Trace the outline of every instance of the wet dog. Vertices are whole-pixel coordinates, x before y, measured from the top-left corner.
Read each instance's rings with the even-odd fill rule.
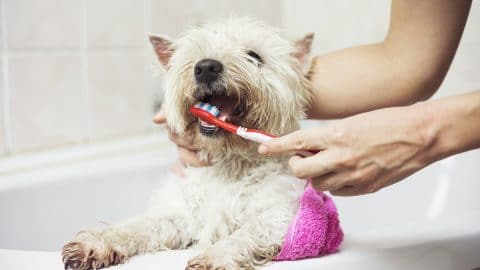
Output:
[[[212,128],[188,113],[188,108],[198,102],[208,102],[221,110],[221,119],[241,126],[263,130],[273,134],[282,135],[298,129],[298,120],[304,118],[311,94],[311,87],[306,75],[310,62],[309,53],[313,35],[308,35],[298,41],[291,41],[283,37],[279,31],[260,22],[246,18],[231,18],[224,21],[190,29],[177,39],[173,40],[160,36],[151,36],[150,39],[159,61],[165,70],[165,86],[164,108],[169,129],[178,134],[192,133],[201,159],[211,159],[214,165],[200,168],[185,168],[186,180],[172,175],[161,181],[165,184],[153,194],[149,208],[138,216],[101,230],[86,230],[78,233],[74,239],[63,247],[63,260],[66,268],[79,269],[94,269],[122,263],[134,255],[161,250],[194,248],[201,251],[199,255],[188,261],[186,269],[250,269],[268,262],[278,253],[289,225],[295,215],[304,186],[303,182],[292,176],[287,167],[288,156],[270,157],[261,156],[257,152],[258,145],[216,128]]]

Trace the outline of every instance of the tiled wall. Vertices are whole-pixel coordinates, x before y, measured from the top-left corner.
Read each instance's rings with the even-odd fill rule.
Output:
[[[151,119],[157,82],[151,79],[153,58],[145,33],[154,32],[175,36],[188,25],[200,23],[232,14],[253,16],[282,28],[292,37],[298,37],[308,32],[316,32],[314,51],[320,53],[354,45],[379,41],[383,39],[388,27],[390,1],[367,0],[359,2],[347,0],[330,1],[326,0],[261,0],[210,0],[206,1],[186,0],[168,1],[164,0],[0,0],[0,155],[82,143],[152,131]],[[474,2],[463,39],[451,69],[437,96],[443,96],[480,88],[480,77],[478,71],[480,60],[480,5]]]
[[[82,143],[152,131],[151,119],[153,112],[154,96],[158,86],[152,78],[151,65],[155,63],[145,34],[151,31],[175,36],[188,25],[195,24],[231,14],[248,15],[261,19],[280,27],[281,7],[275,0],[261,1],[233,1],[216,0],[208,1],[182,0],[174,1],[144,0],[0,0],[0,155]]]
[[[360,1],[342,0],[330,1],[332,0],[284,0],[282,11],[283,26],[290,35],[301,35],[302,33],[315,32],[314,46],[313,51],[318,54],[353,46],[382,41],[387,32],[389,24],[390,14],[390,0],[364,0]]]
[[[445,79],[436,96],[437,97],[449,96],[480,89],[480,8],[480,1],[473,1],[467,23],[455,57]]]
[[[317,53],[323,53],[347,47],[381,41],[387,32],[390,16],[390,0],[365,0],[361,1],[341,0],[332,1],[328,0],[283,0],[282,17],[283,26],[287,32],[293,35],[312,31],[316,33],[313,50]],[[435,98],[453,95],[469,91],[480,89],[480,5],[478,1],[473,1],[466,27],[458,50],[445,80],[436,94]]]

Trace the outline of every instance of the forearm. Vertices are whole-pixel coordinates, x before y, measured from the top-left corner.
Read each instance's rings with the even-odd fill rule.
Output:
[[[431,138],[432,144],[430,148],[429,154],[431,161],[439,160],[455,154],[474,149],[480,148],[480,90],[474,92],[458,96],[450,97],[418,104],[412,107],[418,113],[419,117],[423,117],[425,126],[424,129],[426,136]]]
[[[314,58],[310,74],[313,87],[313,100],[308,114],[310,118],[315,118],[319,119],[344,117],[363,112],[384,107],[406,105],[428,98],[437,90],[447,72],[454,55],[464,28],[470,5],[470,1],[430,0],[421,1],[407,0],[392,0],[391,22],[388,34],[384,41],[380,43],[346,49]]]
[[[312,74],[311,80],[313,85],[314,93],[311,107],[308,113],[309,118],[322,119],[346,117],[355,114],[383,107],[407,104],[417,99],[417,91],[404,81],[396,82],[394,67],[384,53],[384,44],[380,43],[345,49],[340,51],[317,57],[313,59]]]

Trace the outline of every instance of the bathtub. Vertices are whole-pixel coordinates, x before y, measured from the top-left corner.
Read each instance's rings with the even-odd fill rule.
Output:
[[[45,269],[63,269],[59,251],[64,243],[82,228],[117,222],[144,209],[151,189],[161,184],[162,175],[166,174],[176,154],[174,146],[168,144],[164,133],[99,144],[0,159],[0,270]],[[339,253],[319,258],[290,262],[278,262],[269,264],[265,269],[472,269],[480,268],[480,151],[472,151],[437,163],[399,183],[372,195],[348,198],[335,198],[345,233],[345,240]],[[184,269],[185,263],[197,251],[170,251],[140,256],[132,259],[126,264],[111,269]]]

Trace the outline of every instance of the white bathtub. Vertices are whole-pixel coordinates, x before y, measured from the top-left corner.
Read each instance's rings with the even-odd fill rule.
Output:
[[[162,176],[168,172],[168,166],[175,157],[175,150],[156,135],[117,142],[0,160],[0,269],[63,269],[59,253],[60,248],[81,228],[98,225],[98,222],[115,222],[141,211],[145,206],[150,190],[161,183]],[[349,198],[336,198],[345,234],[345,241],[339,253],[321,258],[271,264],[264,269],[464,269],[480,268],[480,151],[472,151],[438,163],[400,183],[373,195]],[[184,269],[186,260],[196,251],[174,251],[142,256],[133,259],[117,269]]]

